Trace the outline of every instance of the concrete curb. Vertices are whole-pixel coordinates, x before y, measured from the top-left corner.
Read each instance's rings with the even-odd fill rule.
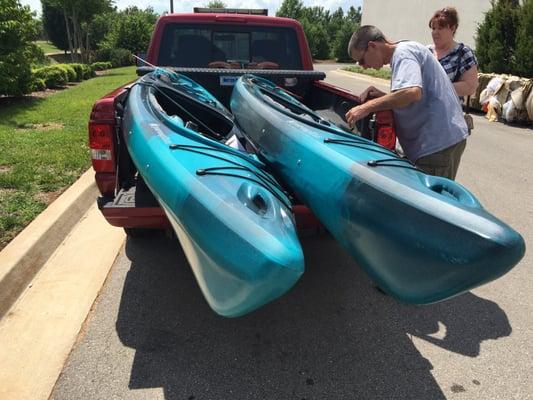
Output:
[[[94,179],[94,172],[90,168],[68,189],[50,205],[0,252],[0,319],[4,316],[29,283],[79,220],[94,202],[98,192]]]

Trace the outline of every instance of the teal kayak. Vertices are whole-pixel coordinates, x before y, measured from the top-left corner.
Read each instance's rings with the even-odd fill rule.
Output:
[[[245,75],[236,82],[231,99],[231,110],[243,132],[259,150],[259,154],[303,203],[307,205],[337,240],[380,287],[393,296],[405,302],[420,304],[435,302],[454,296],[500,277],[518,263],[525,253],[525,243],[520,234],[485,210],[475,196],[460,184],[444,178],[427,175],[394,153],[372,142],[337,127],[324,119],[268,80],[251,75]]]
[[[215,312],[226,317],[236,317],[247,313],[281,296],[292,287],[304,271],[303,253],[297,236],[289,198],[262,163],[254,156],[225,144],[225,140],[238,131],[231,114],[221,103],[203,88],[184,76],[162,69],[157,69],[139,80],[130,88],[124,112],[123,130],[127,147],[138,172],[163,208],[174,229],[205,298]]]

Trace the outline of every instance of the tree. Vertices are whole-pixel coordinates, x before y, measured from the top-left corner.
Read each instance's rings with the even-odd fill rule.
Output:
[[[347,48],[350,37],[360,24],[361,20],[361,7],[355,8],[351,6],[345,16],[343,9],[340,7],[333,13],[321,6],[309,7],[304,7],[302,1],[298,0],[284,0],[275,16],[286,17],[296,19],[301,23],[307,38],[313,59],[324,59],[334,56],[340,61],[344,61],[348,59]]]
[[[361,10],[361,6],[356,9],[352,6],[351,6],[348,11],[346,15],[346,19],[350,22],[351,22],[357,25],[360,25],[362,16]]]
[[[519,20],[519,13],[520,7],[517,0],[498,0],[497,3],[492,2],[492,7],[485,15],[484,21],[478,27],[476,41],[476,53],[479,65],[481,70],[486,72],[505,73],[511,73],[515,64],[516,30]]]
[[[334,42],[333,47],[333,56],[340,62],[352,61],[348,53],[348,45],[351,37],[355,31],[359,28],[359,24],[354,24],[353,22],[346,19],[342,24],[341,28],[337,32]]]
[[[522,6],[520,13],[519,22],[517,28],[515,60],[515,73],[525,77],[533,78],[533,0],[525,0]]]
[[[329,20],[329,24],[327,26],[328,35],[330,38],[334,38],[337,34],[337,33],[342,27],[344,20],[344,13],[341,7],[339,7],[336,11],[332,13]]]
[[[329,40],[326,29],[323,25],[319,23],[311,22],[305,18],[300,21],[306,35],[313,59],[325,59],[329,58],[330,49],[329,44]]]
[[[145,52],[149,45],[151,36],[158,16],[151,7],[141,10],[136,7],[130,7],[119,13],[117,18],[102,44],[102,48],[114,49],[119,48],[126,49],[133,53]]]
[[[53,0],[41,0],[42,10],[43,26],[49,41],[53,43],[58,48],[65,51],[69,49],[69,43],[68,43],[64,16],[62,8],[55,5]]]
[[[305,7],[301,10],[299,18],[304,19],[304,18],[315,23],[328,24],[330,20],[330,15],[329,10],[325,10],[322,6],[316,6],[314,7]]]
[[[284,0],[276,13],[276,17],[283,17],[295,19],[300,19],[303,8],[304,8],[302,0]]]
[[[96,15],[88,24],[86,29],[88,30],[89,41],[89,45],[90,49],[98,49],[104,41],[105,37],[112,29],[114,25],[118,19],[118,13],[114,11]]]
[[[33,15],[28,6],[21,6],[18,0],[0,0],[0,77],[0,94],[7,95],[19,95],[27,93],[31,90],[32,86],[31,63],[42,53],[33,42],[38,36],[38,24],[32,17]]]
[[[50,5],[58,9],[62,9],[66,34],[69,49],[74,61],[76,58],[76,52],[79,48],[82,62],[87,62],[89,57],[90,52],[88,30],[88,26],[95,15],[111,11],[112,9],[112,0],[48,0]]]
[[[226,8],[226,4],[222,1],[218,0],[212,0],[214,1],[210,1],[206,6],[208,8]]]

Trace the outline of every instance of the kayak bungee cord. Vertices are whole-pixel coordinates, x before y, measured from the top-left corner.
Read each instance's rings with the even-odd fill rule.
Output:
[[[368,160],[367,165],[371,167],[384,166],[391,167],[395,167],[414,170],[420,172],[425,173],[427,173],[413,165],[412,164],[408,159],[400,158],[391,158],[393,159],[388,159]],[[394,162],[405,162],[410,164],[408,165],[394,164]]]
[[[362,142],[351,139],[347,140],[343,139],[339,139],[325,138],[323,143],[330,144],[337,144],[344,145],[357,148],[361,148],[367,150],[382,154],[389,156],[392,154],[383,148],[376,148],[370,143]],[[401,160],[401,158],[398,159]]]
[[[214,175],[223,176],[234,177],[250,181],[255,183],[264,188],[268,191],[282,203],[286,208],[292,212],[292,207],[291,203],[287,202],[267,185],[262,182],[257,180],[250,177],[235,174],[220,172],[217,171],[223,170],[227,170],[231,169],[238,170],[246,170],[245,168],[239,167],[210,167],[212,168],[200,169],[196,171],[197,175],[201,176],[208,175]]]
[[[219,167],[201,168],[196,170],[196,174],[200,176],[207,175],[215,175],[235,177],[251,181],[263,187],[279,200],[288,210],[292,210],[291,197],[273,178],[267,175],[263,170],[259,169],[255,170],[229,159],[217,155],[202,151],[201,150],[213,151],[227,153],[233,155],[237,155],[235,153],[212,147],[173,144],[168,147],[173,150],[183,150],[203,155],[223,161],[235,166],[233,167]],[[244,171],[248,172],[256,176],[257,179],[243,175],[214,172],[219,170],[230,169]],[[279,195],[281,192],[286,198],[286,199]]]
[[[425,173],[424,171],[416,167],[409,159],[396,156],[394,158],[371,160],[367,161],[367,165],[371,167],[383,166],[396,167],[415,170],[421,172]],[[386,155],[390,155],[390,152],[381,151],[378,149],[372,148],[369,143],[356,141],[342,140],[338,140],[329,138],[325,138],[323,143],[337,144],[349,146],[379,153]],[[402,162],[410,165],[405,165],[393,164],[396,162]]]
[[[248,156],[239,154],[232,151],[227,150],[223,149],[219,149],[212,147],[203,146],[189,145],[171,144],[170,147],[172,149],[179,149],[190,150],[214,158],[229,162],[231,164],[244,167],[243,165],[231,160],[209,153],[205,153],[200,150],[216,151],[214,152],[224,153],[239,157],[245,161],[250,162]],[[280,187],[280,191],[285,194],[285,192],[276,181],[260,168],[256,167],[261,173],[262,179],[276,187]],[[252,172],[253,170],[249,171]]]

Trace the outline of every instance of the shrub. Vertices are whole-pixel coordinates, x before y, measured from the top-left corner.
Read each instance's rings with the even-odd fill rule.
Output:
[[[68,80],[68,74],[66,70],[57,65],[48,66],[40,68],[33,71],[34,79],[43,79],[45,82],[47,88],[56,88],[63,87],[67,84]]]
[[[116,48],[118,49],[113,49],[110,61],[113,67],[118,67],[131,65],[134,63],[132,53],[128,50],[120,48]]]
[[[97,50],[96,57],[98,61],[107,61],[111,63],[114,68],[118,67],[131,65],[134,63],[132,53],[128,50],[121,48],[106,48],[108,47]]]
[[[74,68],[68,64],[57,64],[56,66],[64,71],[66,71],[65,72],[67,76],[67,82],[73,82],[77,81],[77,74]]]
[[[81,64],[82,66],[83,75],[83,79],[89,79],[94,76],[95,76],[94,70],[87,64]]]
[[[476,53],[480,69],[485,72],[506,73],[513,73],[513,68],[515,64],[515,57],[514,52],[516,45],[516,26],[518,25],[520,12],[518,0],[499,0],[492,4],[492,8],[485,14],[485,19],[478,27],[476,41]]]
[[[32,91],[43,91],[47,88],[45,80],[41,78],[34,78],[32,82]]]
[[[516,63],[515,61],[516,68],[515,73],[521,76],[526,77],[533,78],[533,0],[524,0],[522,7],[522,11],[520,12],[519,23],[517,28]]]
[[[83,64],[77,63],[71,63],[73,64],[69,64],[74,70],[76,74],[76,79],[74,80],[78,81],[78,82],[83,80]]]
[[[0,94],[9,95],[19,95],[30,92],[32,88],[31,69],[30,65],[43,53],[38,51],[37,47],[32,41],[37,39],[38,33],[37,24],[32,18],[31,12],[29,6],[21,6],[19,0],[2,0],[0,3],[0,77]]]
[[[112,62],[105,61],[107,62],[102,62],[102,61],[100,62],[96,62],[91,64],[91,68],[95,71],[100,71],[112,68],[113,67],[111,63]]]
[[[51,69],[46,72],[44,79],[48,88],[57,88],[64,87],[68,81],[66,73],[62,70],[57,68],[55,69]]]

